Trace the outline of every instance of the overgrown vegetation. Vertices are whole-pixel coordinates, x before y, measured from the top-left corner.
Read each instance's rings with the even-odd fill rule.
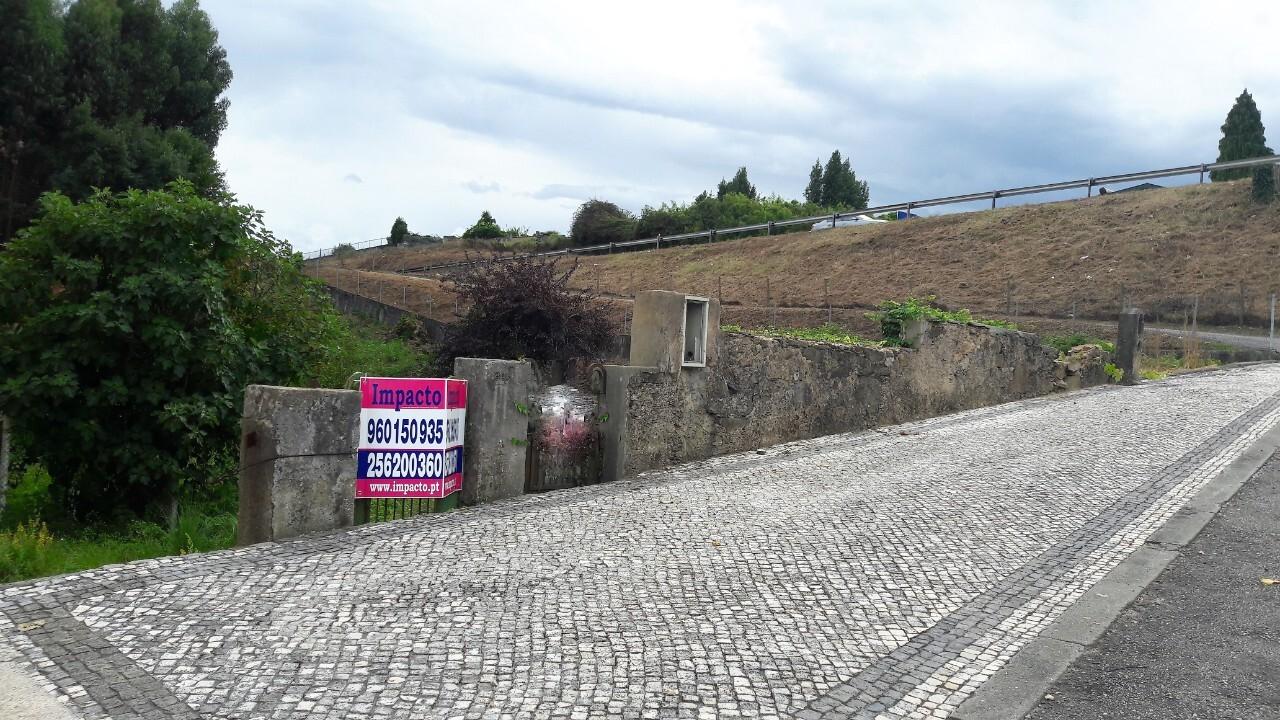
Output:
[[[450,372],[455,357],[478,357],[508,359],[528,358],[544,365],[562,364],[575,359],[590,359],[602,357],[616,330],[604,307],[591,292],[572,290],[568,284],[578,267],[576,259],[571,264],[561,265],[558,258],[520,256],[504,257],[497,255],[464,267],[454,279],[455,289],[467,309],[460,320],[450,326],[436,358],[439,372]]]
[[[1106,352],[1112,353],[1116,350],[1114,343],[1103,339],[1079,333],[1062,336],[1045,336],[1041,338],[1044,344],[1054,348],[1062,354],[1068,353],[1074,347],[1087,344],[1096,345]]]
[[[122,517],[114,523],[85,527],[70,522],[51,501],[51,478],[41,465],[27,465],[10,491],[10,501],[0,522],[0,583],[69,572],[146,558],[208,551],[230,547],[234,544],[236,529],[236,501],[233,485],[222,484],[202,492],[190,491],[183,499],[181,515],[173,528],[142,519]]]
[[[903,333],[906,325],[921,320],[936,322],[973,323],[987,326],[1014,329],[1015,325],[1005,321],[985,319],[974,319],[968,309],[948,310],[937,305],[935,296],[927,296],[923,298],[909,298],[902,302],[890,300],[881,303],[877,312],[867,313],[867,317],[879,323],[885,343],[891,345],[906,345]]]
[[[762,336],[795,339],[849,346],[880,347],[884,345],[883,341],[873,340],[856,335],[835,324],[825,324],[821,326],[808,328],[762,328],[746,330],[737,325],[721,325],[722,332],[736,332]]]
[[[202,487],[222,480],[224,455],[235,445],[243,388],[250,383],[336,385],[371,359],[396,368],[396,347],[357,340],[317,284],[302,274],[300,258],[262,226],[260,215],[252,208],[204,198],[188,183],[178,182],[161,191],[99,192],[80,204],[56,193],[44,197],[41,214],[0,255],[0,410],[13,419],[17,441],[52,474],[54,501],[82,524],[104,522],[124,514],[142,518],[171,517],[173,503],[187,486]]]

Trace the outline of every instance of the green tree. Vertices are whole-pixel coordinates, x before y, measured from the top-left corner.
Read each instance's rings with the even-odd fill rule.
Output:
[[[7,183],[0,184],[0,209],[4,213],[1,242],[30,220],[40,193],[54,189],[79,200],[88,197],[94,187],[156,189],[175,179],[185,179],[212,198],[224,187],[212,152],[226,123],[227,100],[223,96],[232,75],[212,24],[195,0],[180,0],[166,11],[158,0],[76,0],[65,7],[50,0],[0,0],[5,23],[0,26],[0,54],[6,65],[0,81],[0,160],[7,164]]]
[[[727,182],[722,179],[719,184],[717,190],[717,198],[723,198],[726,194],[736,193],[747,197],[754,200],[757,196],[756,188],[749,182],[747,174],[747,167],[739,167],[732,180]]]
[[[634,237],[637,223],[635,217],[629,212],[610,202],[597,199],[590,199],[581,205],[574,214],[570,230],[571,239],[575,245],[584,246],[626,241]]]
[[[408,227],[406,221],[401,217],[397,217],[393,223],[388,238],[388,243],[393,246],[398,246],[404,242],[409,233]]]
[[[462,237],[468,239],[491,239],[504,237],[504,232],[492,215],[485,209],[476,223],[465,231]]]
[[[823,170],[820,161],[816,160],[810,172],[809,181],[805,189],[803,194],[805,201],[816,205],[820,205],[822,200],[822,190]]]
[[[250,208],[202,197],[190,183],[180,182],[160,191],[98,192],[79,204],[56,192],[43,197],[36,222],[18,234],[0,258],[0,410],[12,418],[29,451],[54,476],[59,503],[82,519],[109,518],[123,508],[138,513],[170,503],[181,482],[206,477],[213,457],[226,452],[236,436],[242,393],[246,383],[285,383],[326,353],[333,336],[331,305],[313,282],[301,274],[301,259],[263,228],[260,215]]]
[[[660,235],[672,235],[690,231],[689,221],[685,208],[675,203],[665,203],[659,207],[645,206],[642,210],[636,226],[635,235],[636,239],[654,238]]]
[[[1223,136],[1219,143],[1218,162],[1224,162],[1272,155],[1273,151],[1266,145],[1265,132],[1260,113],[1252,96],[1246,89],[1236,99],[1221,128]],[[1211,172],[1211,179],[1215,181],[1235,180],[1250,176],[1253,172],[1253,168],[1239,168],[1230,170],[1217,170]]]
[[[63,123],[62,104],[66,51],[57,4],[54,0],[0,0],[0,14],[5,20],[0,26],[0,115],[0,243],[4,242],[27,220],[34,208],[34,200],[47,186],[48,175],[57,167],[56,138]]]
[[[869,198],[869,189],[867,183],[858,180],[849,160],[841,157],[840,150],[834,150],[822,172],[820,204],[825,207],[843,210],[856,210],[866,208]]]

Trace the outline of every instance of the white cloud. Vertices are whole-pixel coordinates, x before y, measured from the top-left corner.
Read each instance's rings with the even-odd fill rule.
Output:
[[[302,250],[385,235],[395,217],[403,215],[416,233],[456,233],[488,208],[502,224],[565,230],[577,202],[597,195],[634,209],[668,200],[686,201],[745,163],[760,191],[798,196],[813,160],[840,148],[872,187],[873,201],[890,201],[1214,159],[1221,120],[1240,89],[1248,85],[1272,125],[1280,128],[1280,78],[1270,72],[1280,17],[1274,3],[1137,2],[1133,3],[797,3],[379,2],[369,5],[336,2],[205,0],[234,69],[230,124],[217,151],[234,192],[267,212],[268,223]]]

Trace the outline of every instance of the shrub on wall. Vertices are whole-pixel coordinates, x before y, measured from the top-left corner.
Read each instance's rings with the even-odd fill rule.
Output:
[[[606,310],[591,293],[570,289],[569,282],[578,266],[576,261],[566,266],[559,264],[556,258],[520,256],[510,258],[495,256],[468,266],[455,278],[455,287],[466,308],[465,316],[449,327],[438,354],[441,372],[449,372],[456,357],[515,359],[527,358],[543,364],[562,363],[578,358],[597,359],[604,355],[615,329]]]

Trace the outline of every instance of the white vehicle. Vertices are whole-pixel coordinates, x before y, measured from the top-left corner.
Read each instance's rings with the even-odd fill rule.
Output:
[[[853,217],[836,219],[834,226],[830,220],[824,220],[816,222],[811,226],[811,231],[827,229],[834,227],[844,227],[871,224],[885,223],[889,221],[873,218],[865,214],[861,214]]]

